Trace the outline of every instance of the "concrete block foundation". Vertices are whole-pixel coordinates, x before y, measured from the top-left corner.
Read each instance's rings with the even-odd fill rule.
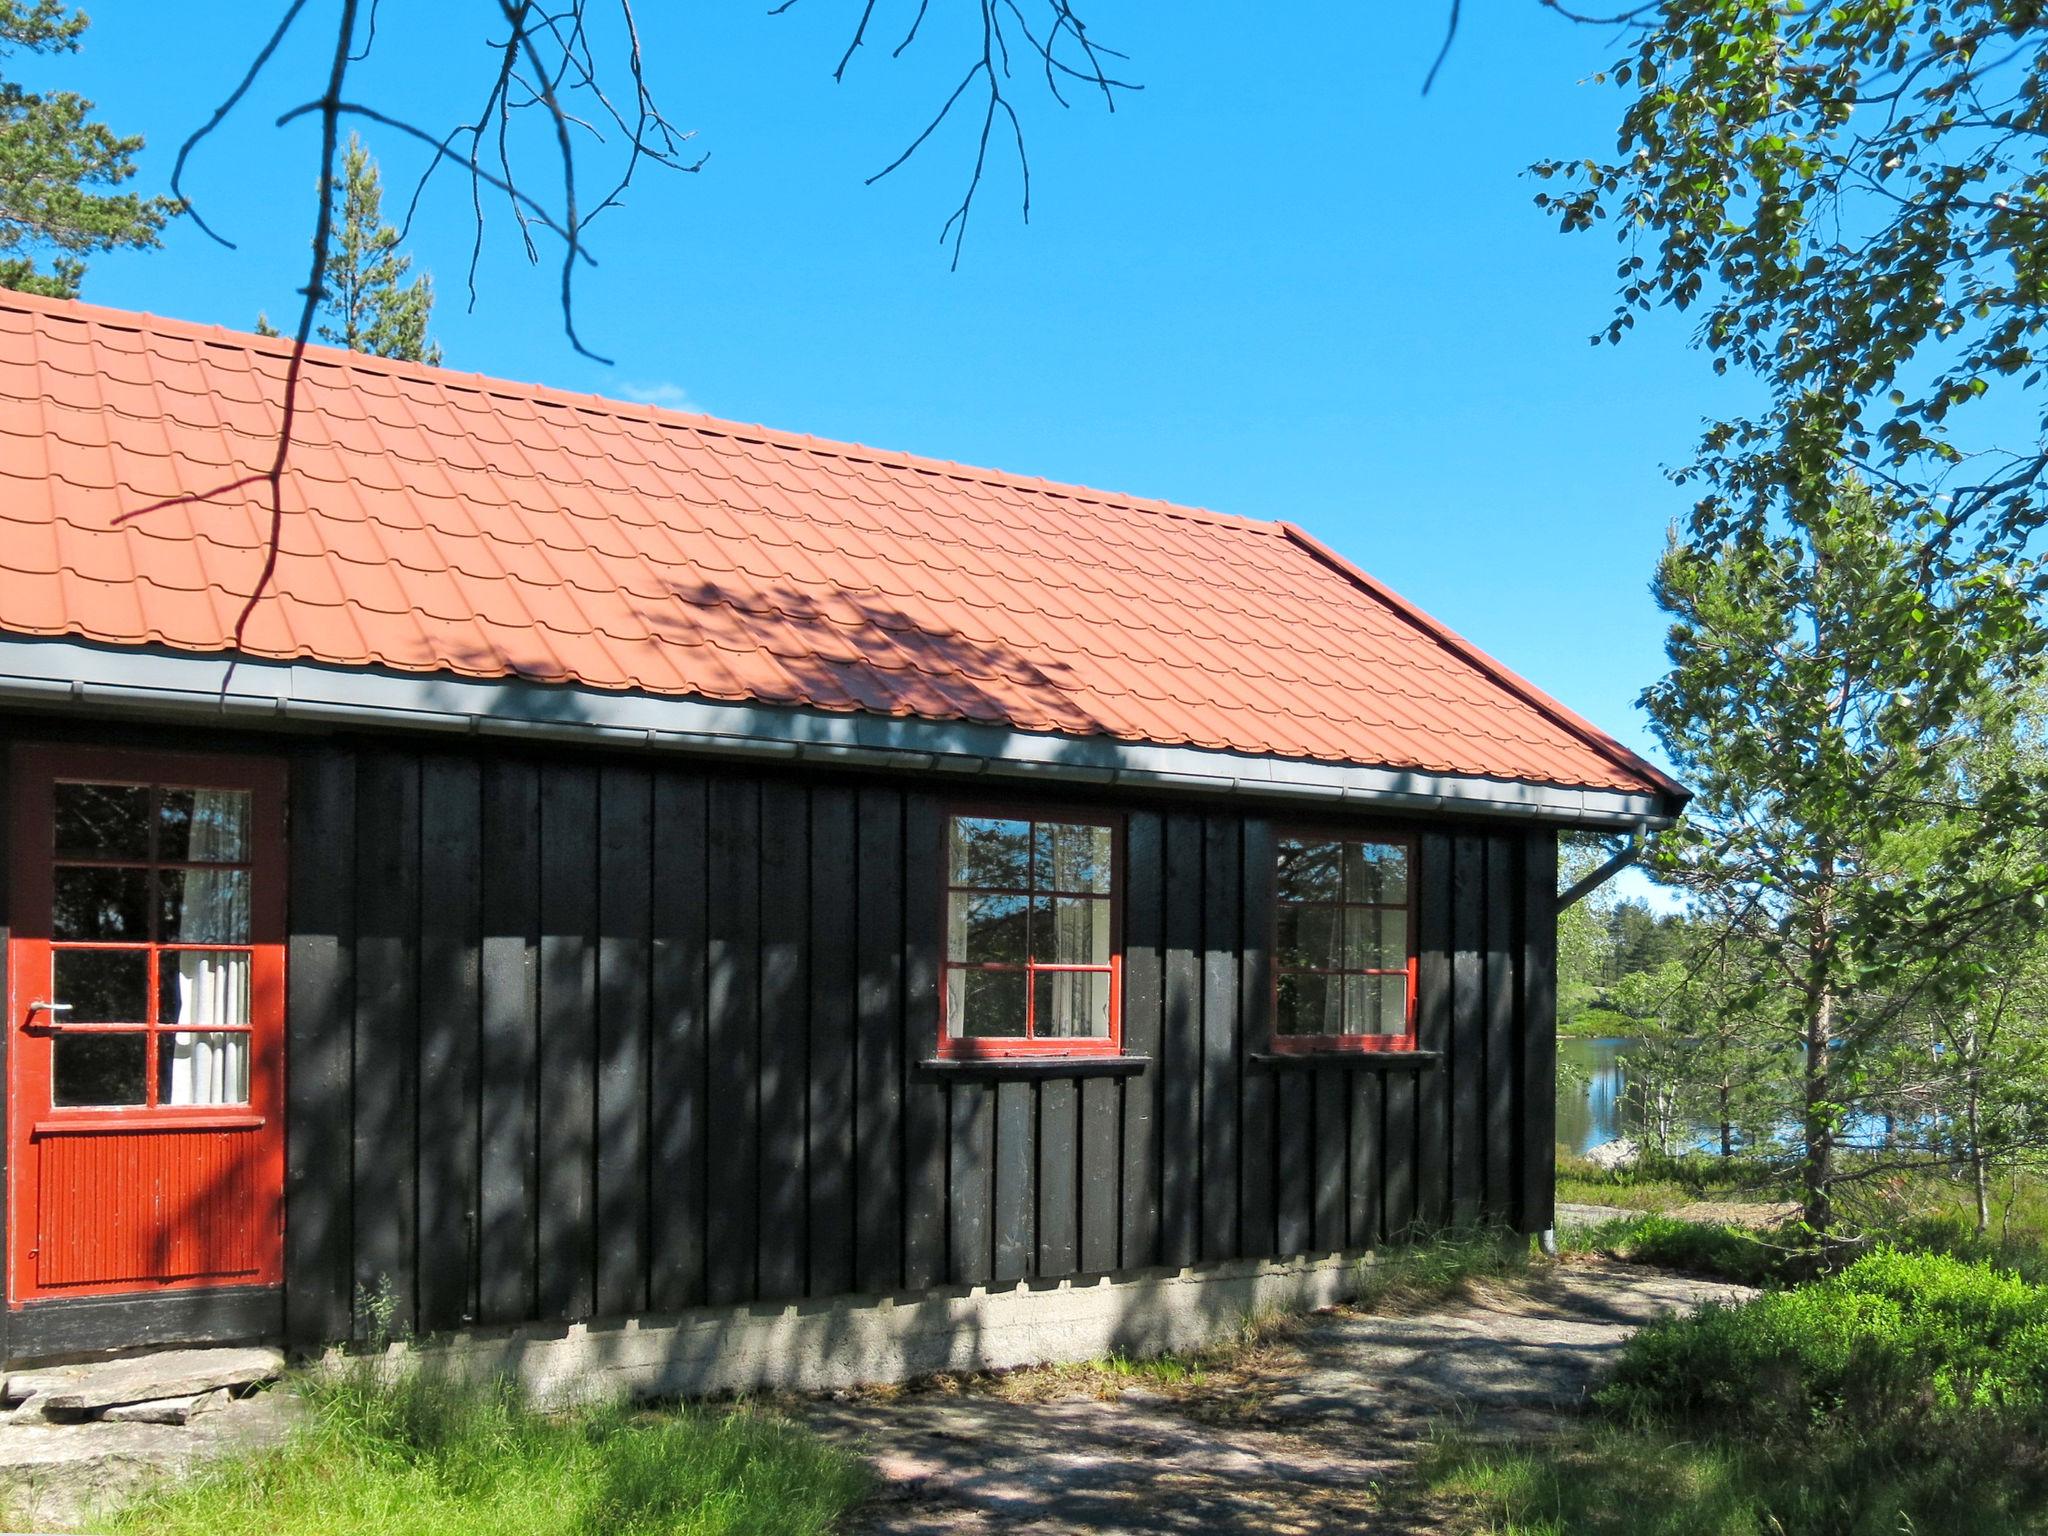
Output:
[[[1312,1310],[1354,1298],[1373,1260],[1367,1251],[1273,1261],[1227,1261],[1179,1270],[1151,1270],[996,1288],[953,1288],[893,1296],[850,1296],[812,1302],[696,1309],[674,1316],[457,1333],[421,1342],[405,1355],[462,1379],[516,1378],[538,1402],[555,1405],[629,1397],[691,1397],[776,1390],[813,1391],[904,1380],[941,1370],[981,1370],[1096,1358],[1118,1351],[1137,1357],[1198,1348],[1259,1312]]]

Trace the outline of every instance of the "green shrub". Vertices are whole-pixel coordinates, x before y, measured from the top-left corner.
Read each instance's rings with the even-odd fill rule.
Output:
[[[2010,1494],[2016,1508],[2048,1491],[2048,1290],[1986,1264],[1882,1246],[1828,1279],[1652,1324],[1629,1341],[1613,1381],[1597,1396],[1602,1410],[1628,1423],[1688,1428],[1772,1448],[1773,1454],[1796,1458],[1816,1485],[1854,1505],[1873,1497],[1927,1513],[1963,1497],[1980,1502],[1994,1489]]]
[[[1617,1220],[1565,1234],[1566,1245],[1575,1250],[1600,1253],[1629,1262],[1647,1264],[1759,1287],[1781,1277],[1789,1260],[1786,1247],[1771,1235],[1725,1225],[1690,1222],[1654,1214]]]

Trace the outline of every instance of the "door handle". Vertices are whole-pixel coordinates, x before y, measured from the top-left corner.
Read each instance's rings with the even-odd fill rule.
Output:
[[[55,1015],[71,1012],[72,1004],[43,1000],[38,1000],[29,1005],[30,1017],[26,1026],[31,1029],[48,1029],[56,1022]]]

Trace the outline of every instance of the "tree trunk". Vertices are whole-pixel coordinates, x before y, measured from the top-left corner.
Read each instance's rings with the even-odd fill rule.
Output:
[[[1803,1139],[1803,1217],[1816,1246],[1823,1246],[1832,1222],[1832,1189],[1838,1113],[1833,1103],[1831,1048],[1837,1000],[1829,973],[1831,956],[1827,921],[1824,915],[1815,919],[1806,998]]]
[[[1724,1078],[1717,1086],[1719,1114],[1719,1130],[1720,1154],[1725,1161],[1732,1156],[1732,1129],[1729,1109],[1731,1089]]]
[[[1976,1232],[1981,1237],[1987,1233],[1989,1222],[1988,1171],[1981,1135],[1980,1114],[1981,1066],[1978,1058],[1976,1033],[1973,1027],[1966,1036],[1965,1046],[1969,1057],[1965,1074],[1965,1126],[1967,1141],[1967,1155],[1973,1177],[1976,1206]]]

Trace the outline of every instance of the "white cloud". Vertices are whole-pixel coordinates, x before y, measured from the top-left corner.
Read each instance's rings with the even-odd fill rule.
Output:
[[[682,412],[703,414],[702,409],[682,386],[669,381],[640,382],[620,381],[611,391],[625,399]]]

